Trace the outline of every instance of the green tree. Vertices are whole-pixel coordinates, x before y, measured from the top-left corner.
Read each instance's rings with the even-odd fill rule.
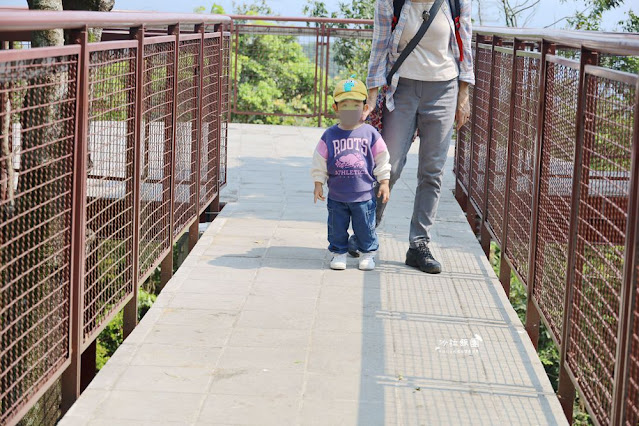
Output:
[[[250,3],[244,2],[238,4],[233,0],[233,9],[235,14],[240,15],[266,16],[270,16],[274,14],[272,8],[267,4],[266,0],[254,0]]]
[[[226,13],[223,7],[217,3],[213,3],[210,10],[209,14],[224,14]],[[194,13],[206,13],[206,7],[201,5],[193,9]]]
[[[338,17],[337,12],[333,12],[329,13],[325,3],[320,0],[307,0],[307,1],[302,10],[303,14],[310,17],[327,17],[336,18]],[[312,25],[311,23],[307,23],[308,27]]]
[[[238,74],[236,107],[241,111],[253,111],[271,114],[311,114],[313,110],[315,88],[315,64],[305,55],[302,47],[294,36],[250,35],[246,34],[239,37],[239,52],[236,65]],[[273,124],[293,124],[295,119],[273,116],[260,117],[247,115],[236,115],[234,121]]]
[[[265,116],[260,114],[253,115],[237,114],[233,116],[233,121],[270,124],[310,124],[310,120],[304,120],[294,117],[281,117],[276,114],[313,114],[315,104],[316,66],[314,60],[304,50],[297,37],[293,36],[240,34],[238,40],[238,55],[233,67],[237,69],[238,78],[234,89],[237,93],[236,106],[239,111],[249,111],[270,114]],[[272,15],[273,11],[264,0],[256,0],[251,3],[234,4],[234,13],[240,15]],[[254,25],[273,25],[265,22],[255,22]],[[322,74],[317,70],[318,77]]]
[[[337,69],[333,70],[331,77],[338,78],[345,78],[355,73],[359,79],[365,80],[367,76],[368,64],[371,47],[371,40],[362,38],[353,33],[353,37],[332,38],[332,49],[330,57],[334,59]],[[349,3],[339,2],[339,12],[329,12],[324,1],[320,0],[308,0],[303,10],[308,17],[325,17],[347,19],[374,19],[374,2],[366,0],[353,0]],[[372,29],[371,25],[360,25],[335,24],[331,27],[344,29],[348,28],[367,29]]]

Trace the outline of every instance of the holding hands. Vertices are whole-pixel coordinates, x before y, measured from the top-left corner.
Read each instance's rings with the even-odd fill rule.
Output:
[[[385,204],[389,201],[390,195],[390,193],[389,180],[382,180],[379,185],[379,189],[377,195],[378,198],[381,198],[382,203]]]

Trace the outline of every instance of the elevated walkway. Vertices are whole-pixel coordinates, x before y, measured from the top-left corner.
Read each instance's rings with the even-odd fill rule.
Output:
[[[228,203],[142,321],[90,385],[60,425],[252,424],[257,425],[544,425],[567,424],[560,405],[534,349],[453,196],[452,147],[432,250],[443,263],[444,272],[437,276],[426,275],[403,264],[416,177],[416,155],[413,149],[401,181],[396,185],[380,231],[381,247],[376,271],[360,272],[352,258],[346,271],[333,271],[328,268],[325,203],[314,205],[309,170],[311,152],[322,132],[318,129],[231,124],[229,134],[229,183],[223,197]]]

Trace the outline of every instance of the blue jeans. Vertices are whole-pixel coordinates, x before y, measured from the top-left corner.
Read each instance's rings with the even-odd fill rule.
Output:
[[[352,218],[352,227],[357,240],[358,250],[362,252],[370,252],[378,250],[379,247],[377,234],[375,229],[376,203],[375,199],[363,202],[346,203],[335,201],[329,198],[327,202],[328,212],[328,231],[329,251],[339,254],[347,253],[349,236],[348,229]]]

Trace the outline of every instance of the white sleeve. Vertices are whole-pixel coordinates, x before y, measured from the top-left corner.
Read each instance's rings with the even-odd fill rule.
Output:
[[[373,173],[379,183],[380,181],[390,179],[391,170],[390,157],[388,150],[384,150],[375,155],[375,167]]]
[[[328,178],[327,163],[325,158],[316,150],[314,151],[311,170],[311,175],[314,181],[315,182],[319,182],[325,184]]]

